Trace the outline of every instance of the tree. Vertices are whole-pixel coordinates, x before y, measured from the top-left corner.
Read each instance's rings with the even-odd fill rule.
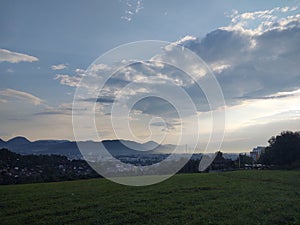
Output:
[[[236,161],[240,166],[244,167],[246,163],[247,164],[253,164],[254,162],[253,158],[250,157],[245,154],[239,154],[239,156],[237,160]]]
[[[261,155],[260,162],[261,162],[268,165],[272,164],[283,167],[283,166],[294,167],[300,167],[300,132],[283,131],[280,135],[279,135],[275,137],[274,136],[269,139],[269,145],[265,150],[265,152]]]

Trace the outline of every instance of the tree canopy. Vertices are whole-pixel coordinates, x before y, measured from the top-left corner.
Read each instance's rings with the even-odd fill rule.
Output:
[[[296,168],[294,167],[300,168],[300,133],[299,131],[297,132],[285,131],[275,137],[274,136],[269,139],[269,145],[265,150],[265,151],[261,156],[260,161],[265,164],[270,165],[275,165],[283,167],[289,167]]]

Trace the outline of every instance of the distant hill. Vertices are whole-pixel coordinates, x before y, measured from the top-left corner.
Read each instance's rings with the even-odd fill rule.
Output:
[[[0,139],[0,148],[7,148],[17,153],[25,155],[32,154],[56,154],[63,155],[67,156],[71,158],[82,158],[82,154],[79,150],[78,145],[85,151],[84,154],[89,155],[97,154],[96,150],[105,150],[104,147],[114,156],[121,155],[147,154],[171,153],[175,149],[175,145],[160,145],[153,141],[144,143],[144,144],[126,140],[105,140],[101,142],[87,141],[83,141],[76,143],[75,141],[61,140],[39,140],[31,142],[24,137],[16,137],[11,139],[6,142]]]
[[[0,140],[0,146],[7,144],[6,143],[6,142],[1,139]]]
[[[18,136],[19,137],[15,137],[11,139],[8,141],[7,142],[8,145],[25,145],[31,143],[29,140],[24,137]]]

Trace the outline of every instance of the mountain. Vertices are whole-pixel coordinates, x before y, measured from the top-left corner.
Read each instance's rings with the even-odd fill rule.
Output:
[[[0,146],[2,146],[6,144],[6,142],[1,139],[0,140]]]
[[[150,149],[154,149],[158,147],[159,145],[159,144],[153,141],[149,141],[143,144],[145,147],[145,148]]]
[[[144,143],[144,144],[132,141],[126,140],[105,140],[100,142],[88,141],[81,141],[79,142],[63,140],[39,140],[31,142],[24,137],[15,137],[6,142],[2,140],[0,142],[0,148],[7,148],[17,153],[25,155],[30,154],[55,154],[64,155],[70,158],[82,158],[82,155],[87,156],[99,155],[99,150],[102,151],[107,150],[111,155],[115,156],[126,155],[149,154],[158,154],[162,153],[166,154],[170,153],[174,150],[175,146],[171,145],[160,145],[153,141]],[[80,146],[81,152],[79,149]]]
[[[19,137],[15,137],[7,141],[6,144],[11,145],[25,145],[30,143],[30,141],[24,137],[18,136]]]

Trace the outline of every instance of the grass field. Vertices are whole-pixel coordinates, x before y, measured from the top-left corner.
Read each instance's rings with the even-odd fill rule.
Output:
[[[300,224],[300,171],[235,171],[235,172],[200,174],[183,174],[177,175],[166,181],[159,184],[145,187],[131,187],[119,185],[104,179],[97,179],[52,183],[0,186],[0,224],[123,224],[235,224],[240,225],[247,224],[251,225],[260,224],[280,225],[287,224]]]

